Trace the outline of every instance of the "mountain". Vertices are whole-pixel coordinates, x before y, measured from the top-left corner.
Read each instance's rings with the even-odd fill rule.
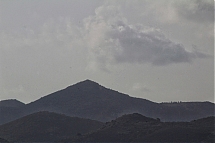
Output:
[[[209,102],[187,102],[167,104],[161,104],[150,101],[145,99],[130,97],[130,96],[104,87],[95,82],[89,80],[85,80],[74,85],[70,86],[65,89],[56,92],[46,96],[38,100],[26,105],[26,112],[31,113],[39,111],[44,110],[65,114],[71,116],[75,116],[97,120],[102,121],[108,121],[116,118],[124,114],[134,113],[134,112],[142,114],[146,116],[155,118],[159,118],[164,121],[188,121],[200,118],[214,115],[214,104]]]
[[[101,121],[106,122],[121,116],[121,115],[133,113],[139,113],[145,116],[155,118],[159,118],[163,121],[190,121],[196,119],[214,115],[214,103],[206,102],[192,102],[170,103],[157,103],[144,99],[132,97],[126,94],[121,93],[117,91],[106,88],[93,81],[89,80],[85,80],[61,90],[50,94],[30,103],[20,107],[16,108],[16,111],[11,111],[12,109],[5,108],[0,107],[0,112],[9,113],[14,114],[9,119],[0,117],[0,124],[2,124],[17,118],[37,112],[42,111],[47,111],[59,113],[64,114],[69,116],[73,116]]]
[[[0,137],[2,137],[6,139],[11,142],[48,142],[52,141],[54,142],[73,136],[75,136],[88,133],[89,132],[93,131],[99,128],[104,124],[102,123],[97,121],[86,119],[79,118],[75,117],[70,117],[60,114],[59,114],[43,111],[44,112],[40,112],[29,115],[8,123],[0,126]]]
[[[0,138],[0,143],[8,143],[8,141],[4,139]]]
[[[174,103],[161,103],[163,109],[165,109],[162,112],[161,119],[163,119],[163,121],[189,121],[193,120],[210,116],[214,116],[215,114],[215,104],[210,102],[181,102],[177,103],[172,102]],[[164,118],[167,117],[169,118]]]
[[[21,108],[25,106],[25,104],[15,99],[11,99],[9,100],[4,100],[0,101],[0,124],[1,124],[11,121],[15,119],[19,119],[17,118],[22,117],[22,110]]]
[[[25,112],[31,113],[43,110],[54,112],[61,113],[71,116],[75,116],[92,119],[102,121],[108,121],[120,116],[126,113],[140,112],[148,116],[159,116],[154,113],[159,113],[160,106],[156,103],[152,102],[148,100],[138,98],[134,98],[127,95],[104,87],[95,82],[88,80],[84,81],[68,87],[60,91],[53,93],[31,103],[26,105]]]
[[[83,136],[78,139],[70,138],[63,141],[68,142],[73,141],[76,142],[213,142],[215,138],[214,133],[214,121],[215,117],[210,117],[190,122],[162,122],[158,119],[154,119],[143,116],[136,113],[134,114],[125,115],[116,119],[106,123],[103,127],[96,131],[92,133],[87,134]]]
[[[214,142],[215,137],[215,133],[214,129],[215,125],[215,117],[209,117],[191,121],[192,122],[161,122],[160,119],[155,119],[138,114],[140,113],[127,114],[117,118],[109,122],[103,123],[93,120],[67,116],[50,112],[44,111],[42,112],[38,112],[21,118],[6,124],[0,126],[0,138],[5,138],[1,140],[4,142],[7,140],[11,142],[203,142]]]
[[[4,100],[0,101],[0,107],[21,107],[25,105],[25,104],[15,99],[12,99],[8,100]]]

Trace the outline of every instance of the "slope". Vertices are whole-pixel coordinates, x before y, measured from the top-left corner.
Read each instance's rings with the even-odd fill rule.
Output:
[[[0,126],[0,137],[6,139],[11,142],[35,142],[58,141],[68,137],[73,136],[84,134],[97,129],[101,127],[104,124],[100,122],[87,119],[83,119],[75,117],[69,117],[64,115],[43,111],[45,112],[40,112],[29,115],[16,120],[6,124]]]
[[[25,104],[15,99],[12,99],[8,100],[4,100],[0,101],[0,125],[7,122],[17,119],[22,116],[24,115],[21,108],[25,106]]]
[[[75,116],[92,119],[102,121],[106,121],[114,119],[126,113],[140,112],[148,116],[158,116],[157,113],[159,113],[159,104],[144,99],[134,98],[129,96],[110,89],[108,89],[90,80],[85,81],[81,82],[66,88],[66,89],[53,93],[27,105],[26,112],[31,113],[39,111],[44,110],[65,114],[71,116]]]
[[[100,129],[92,133],[87,134],[80,138],[75,140],[74,138],[69,138],[65,141],[70,141],[93,142],[200,142],[204,141],[213,142],[214,140],[214,117],[210,117],[190,122],[161,122],[158,120],[146,117],[136,113],[129,115],[125,115],[110,122],[108,122]]]
[[[0,112],[11,113],[12,117],[7,119],[7,115],[6,118],[0,117],[0,124],[5,123],[12,120],[22,116],[34,113],[40,111],[47,111],[65,114],[69,116],[74,116],[96,120],[101,121],[109,121],[118,117],[124,114],[135,113],[139,113],[149,117],[155,118],[159,118],[163,121],[190,121],[196,119],[214,115],[214,110],[215,104],[208,102],[185,102],[174,104],[176,103],[157,103],[144,99],[139,98],[135,98],[130,96],[104,87],[95,82],[89,80],[85,80],[59,91],[55,92],[23,106],[18,109],[20,111],[12,111],[8,112],[8,109],[0,107]]]
[[[8,141],[2,138],[0,138],[0,143],[8,143]]]
[[[159,118],[163,121],[188,121],[196,119],[214,115],[214,104],[209,102],[183,102],[173,106],[172,104],[159,104],[145,99],[130,97],[130,96],[104,87],[95,82],[89,80],[85,80],[60,91],[55,92],[27,105],[27,113],[31,113],[39,111],[44,110],[65,114],[71,116],[75,116],[103,121],[108,121],[116,118],[124,114],[135,113],[133,112],[140,113],[146,116],[155,118]]]
[[[0,107],[21,107],[25,105],[25,104],[15,99],[12,99],[8,100],[4,100],[0,101]]]

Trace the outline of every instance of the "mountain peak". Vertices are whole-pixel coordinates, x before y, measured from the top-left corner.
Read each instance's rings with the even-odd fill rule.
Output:
[[[70,86],[66,88],[71,88],[75,87],[79,89],[96,89],[100,87],[100,85],[98,83],[88,79],[85,80],[80,82],[79,82],[71,86]]]
[[[93,81],[89,79],[87,79],[78,83],[87,84],[95,84],[100,85],[98,83]]]

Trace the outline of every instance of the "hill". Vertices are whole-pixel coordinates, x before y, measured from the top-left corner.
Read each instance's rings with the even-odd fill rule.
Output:
[[[41,98],[31,103],[26,105],[25,112],[31,113],[43,110],[54,112],[61,113],[71,116],[75,116],[79,117],[92,119],[102,121],[108,121],[120,116],[126,113],[140,112],[148,116],[160,116],[156,114],[159,113],[159,104],[150,101],[145,99],[135,98],[131,97],[127,95],[104,87],[95,82],[88,80],[84,81],[68,87],[65,89],[56,92]]]
[[[176,104],[161,104],[150,101],[145,99],[130,97],[130,96],[104,87],[95,82],[89,80],[85,80],[60,91],[55,92],[29,104],[28,103],[26,108],[24,108],[29,110],[27,112],[31,113],[39,111],[44,110],[65,114],[71,116],[75,116],[97,120],[102,121],[109,121],[118,117],[124,114],[135,113],[139,113],[149,117],[159,118],[163,121],[190,121],[196,119],[214,115],[214,104],[209,102],[184,102]]]
[[[0,143],[8,143],[8,141],[4,139],[0,138]]]
[[[25,104],[15,99],[12,99],[8,100],[4,100],[0,101],[0,107],[21,107],[25,105]]]
[[[214,137],[214,117],[210,117],[190,122],[161,122],[158,120],[146,117],[135,113],[136,114],[125,115],[121,117],[106,123],[102,128],[92,133],[87,134],[83,136],[78,139],[70,138],[64,141],[69,142],[67,141],[94,142],[213,142],[215,138]]]
[[[44,111],[45,112],[40,112],[29,115],[16,120],[6,124],[0,126],[0,137],[2,137],[6,139],[11,142],[48,142],[52,141],[54,142],[73,136],[75,136],[88,133],[88,132],[93,131],[99,128],[103,125],[103,123],[96,121],[74,117],[70,117],[60,114],[52,113]]]
[[[21,113],[23,112],[21,108],[25,106],[25,104],[15,99],[12,99],[8,100],[4,100],[0,101],[0,124],[6,123],[19,118],[23,116],[24,114]]]
[[[161,119],[162,117],[163,121],[189,121],[193,120],[210,116],[214,116],[215,114],[215,104],[210,102],[206,102],[208,101],[204,102],[183,102],[175,103],[177,102],[169,103],[160,103],[161,106],[162,104],[163,109]],[[167,117],[169,118],[165,118],[165,116]],[[163,117],[164,115],[164,119]]]
[[[163,121],[190,121],[196,119],[214,115],[214,110],[215,104],[208,102],[193,102],[171,103],[156,103],[145,99],[137,98],[132,97],[126,94],[121,93],[117,91],[106,88],[93,81],[89,80],[85,80],[61,90],[50,94],[30,103],[20,107],[16,108],[16,110],[9,108],[4,107],[0,107],[0,112],[7,114],[11,114],[6,116],[0,117],[0,124],[3,124],[14,119],[37,112],[42,111],[47,111],[54,112],[67,115],[96,120],[106,122],[121,116],[121,115],[133,113],[139,113],[145,116],[155,118],[159,118]]]

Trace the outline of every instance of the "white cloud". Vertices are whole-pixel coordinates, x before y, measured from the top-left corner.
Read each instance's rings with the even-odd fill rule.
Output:
[[[146,96],[150,97],[154,96],[154,100],[170,100],[176,89],[182,85],[186,88],[181,88],[181,95],[193,97],[193,99],[198,96],[207,99],[201,95],[211,96],[213,93],[212,81],[213,74],[211,68],[214,62],[210,59],[200,60],[196,59],[208,56],[199,51],[210,53],[214,53],[214,21],[211,21],[211,1],[207,0],[197,1],[182,0],[178,1],[168,0],[161,0],[157,1],[147,0],[110,0],[102,6],[98,7],[105,1],[65,1],[27,2],[23,0],[23,2],[1,1],[2,9],[0,9],[0,83],[2,98],[13,97],[19,97],[24,101],[32,101],[32,100],[62,88],[68,85],[86,78],[90,78],[114,89],[118,89],[124,92],[128,91],[135,95],[142,97],[142,93],[141,88],[145,91],[153,89],[150,93],[144,92]],[[147,81],[147,86],[143,83],[134,85],[132,90],[126,85],[129,83],[142,82]],[[165,79],[158,81],[152,79],[155,77],[164,75]],[[173,65],[177,63],[188,63],[196,60],[192,65],[184,64]],[[168,65],[172,65],[158,68],[150,65]],[[86,66],[97,71],[93,72],[86,71]],[[97,68],[107,71],[112,71],[110,75]],[[198,51],[195,46],[190,50],[191,45],[197,45]],[[97,6],[95,14],[92,13]],[[80,9],[87,5],[84,10]]]
[[[206,55],[200,52],[195,50],[191,51],[187,51],[185,47],[181,44],[178,44],[172,41],[165,37],[161,30],[151,27],[147,27],[141,24],[128,24],[127,20],[120,12],[119,7],[112,6],[108,5],[104,5],[96,9],[94,16],[91,16],[84,21],[86,33],[85,38],[89,51],[90,59],[94,66],[98,66],[102,69],[108,69],[109,65],[124,63],[138,63],[140,64],[149,63],[153,65],[166,65],[174,63],[187,63],[192,61],[192,59],[206,57]]]
[[[52,48],[58,46],[59,48],[62,47],[70,49],[68,48],[74,47],[74,43],[76,43],[80,40],[81,36],[80,29],[72,23],[70,19],[68,18],[63,18],[59,20],[55,19],[50,19],[45,22],[42,26],[38,27],[38,30],[32,29],[29,27],[24,27],[21,31],[12,33],[6,32],[1,32],[0,35],[0,48],[5,50],[21,48],[29,48],[36,49],[40,48],[43,49]]]

